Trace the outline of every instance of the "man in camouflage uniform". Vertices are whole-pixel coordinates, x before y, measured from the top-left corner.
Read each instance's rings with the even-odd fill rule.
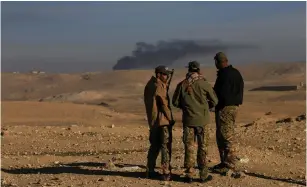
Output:
[[[168,127],[175,125],[172,117],[171,110],[169,104],[169,96],[167,92],[167,81],[171,72],[167,67],[163,66],[158,66],[155,70],[156,77],[152,76],[145,87],[144,92],[144,101],[146,110],[147,118],[150,130],[149,140],[150,142],[150,147],[148,153],[147,160],[147,169],[146,173],[148,178],[154,178],[157,174],[154,170],[156,164],[156,160],[161,149],[161,163],[163,175],[163,180],[170,180],[171,170],[170,161],[171,141],[170,134],[171,128]]]
[[[226,174],[230,169],[235,170],[235,165],[236,157],[234,151],[234,146],[235,134],[234,130],[235,126],[235,122],[238,111],[238,107],[242,104],[243,100],[243,94],[244,84],[243,79],[239,71],[232,66],[233,65],[228,65],[228,60],[225,54],[220,52],[214,56],[215,64],[218,70],[217,77],[214,87],[214,89],[219,101],[217,106],[215,107],[216,127],[216,139],[219,151],[221,163],[215,166],[213,169],[219,172]]]
[[[206,182],[212,180],[212,176],[208,174],[208,170],[206,157],[208,153],[208,146],[209,136],[208,125],[210,122],[209,104],[213,107],[217,104],[218,100],[211,86],[208,82],[200,73],[200,67],[199,62],[193,61],[188,64],[189,69],[185,79],[177,85],[176,89],[173,96],[172,102],[174,106],[182,110],[183,134],[183,141],[185,149],[185,155],[184,164],[186,176],[185,181],[189,183],[192,182],[192,178],[194,173],[194,169],[196,157],[196,146],[198,147],[197,152],[197,162],[199,170],[199,175],[202,182]]]

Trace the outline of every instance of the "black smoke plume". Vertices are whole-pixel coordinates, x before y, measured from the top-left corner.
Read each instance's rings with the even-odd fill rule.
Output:
[[[217,40],[204,41],[182,40],[173,40],[171,41],[160,41],[155,45],[149,44],[144,42],[140,42],[136,43],[136,49],[133,51],[131,56],[125,56],[121,58],[117,61],[116,65],[113,66],[113,70],[133,69],[144,68],[153,68],[157,66],[162,64],[168,66],[172,65],[174,61],[182,58],[188,55],[200,55],[204,56],[212,55],[212,58],[216,52],[221,51],[225,52],[231,49],[237,49],[250,48],[254,46],[248,45],[232,44],[230,45],[224,44]]]

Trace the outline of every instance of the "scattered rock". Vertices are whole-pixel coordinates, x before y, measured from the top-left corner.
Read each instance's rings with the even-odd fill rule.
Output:
[[[114,128],[116,126],[113,124],[109,127]]]
[[[265,113],[265,115],[271,115],[272,114],[271,110],[270,112]]]
[[[297,116],[295,120],[297,121],[301,121],[306,120],[306,114],[302,114],[302,115]]]
[[[295,121],[291,118],[285,118],[277,121],[276,120],[276,124],[281,123],[290,123]]]
[[[269,150],[274,150],[276,149],[272,146],[268,147]]]
[[[110,107],[111,106],[107,103],[103,102],[99,103],[98,105],[106,107]],[[105,115],[105,114],[104,113],[104,115]]]
[[[35,184],[41,184],[41,179],[39,179],[36,183],[32,183]]]
[[[244,126],[244,127],[248,127],[254,125],[256,123],[253,122],[245,125]]]
[[[247,158],[240,158],[239,162],[240,161],[242,163],[248,163],[249,161],[249,159]]]

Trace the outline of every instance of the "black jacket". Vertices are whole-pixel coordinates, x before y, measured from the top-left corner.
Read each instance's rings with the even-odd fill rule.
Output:
[[[243,98],[244,82],[242,77],[239,71],[231,66],[230,64],[229,66],[219,70],[217,74],[217,78],[214,86],[214,90],[217,96],[219,101],[217,107],[216,105],[216,109],[220,109],[226,106],[239,105],[243,104]]]

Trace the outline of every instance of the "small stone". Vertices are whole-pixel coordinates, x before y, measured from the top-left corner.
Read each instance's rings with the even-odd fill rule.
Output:
[[[276,121],[277,125],[279,123],[288,123],[293,122],[295,121],[291,118],[286,118]]]
[[[249,161],[249,159],[247,158],[241,158],[240,161],[242,163],[248,163]]]
[[[297,116],[295,120],[297,121],[301,121],[306,120],[306,114],[301,114],[303,115]]]
[[[272,146],[268,147],[269,150],[274,150],[276,149]]]
[[[98,181],[105,181],[104,178],[99,178]]]
[[[59,164],[60,162],[59,161],[55,161],[54,164]]]
[[[271,115],[273,113],[270,111],[266,113],[264,114],[266,115]]]
[[[113,124],[112,123],[111,128],[114,128],[116,126]]]
[[[280,143],[284,141],[282,139],[278,139],[277,142]]]

